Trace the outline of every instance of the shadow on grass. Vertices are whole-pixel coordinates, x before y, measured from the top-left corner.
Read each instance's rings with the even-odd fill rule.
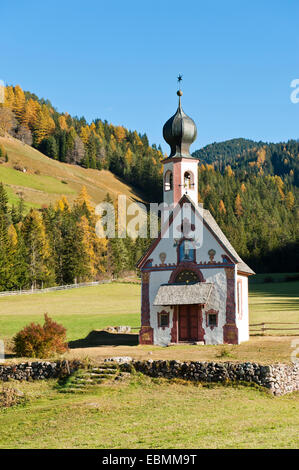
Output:
[[[83,348],[95,347],[100,346],[121,346],[119,345],[128,346],[135,346],[139,344],[138,338],[138,334],[130,334],[112,333],[102,330],[92,330],[84,339],[80,339],[72,341],[70,341],[68,345],[70,349]]]

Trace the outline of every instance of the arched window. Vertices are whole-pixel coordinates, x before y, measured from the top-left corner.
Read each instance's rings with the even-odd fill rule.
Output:
[[[184,174],[184,188],[187,189],[192,189],[193,185],[194,187],[193,174],[191,172],[187,171]]]
[[[173,175],[171,171],[169,170],[165,173],[164,182],[164,187],[165,191],[168,191],[173,189]]]
[[[187,270],[184,270],[180,272],[175,279],[175,283],[180,284],[190,284],[199,282],[199,280],[198,276],[195,272]]]

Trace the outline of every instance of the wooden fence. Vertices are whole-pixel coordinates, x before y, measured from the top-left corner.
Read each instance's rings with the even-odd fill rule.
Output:
[[[28,294],[44,293],[54,291],[73,289],[76,288],[93,286],[101,284],[109,283],[112,281],[108,280],[104,280],[100,281],[96,281],[92,282],[80,283],[65,285],[51,287],[40,289],[21,290],[11,291],[6,291],[0,292],[0,297],[3,296],[21,295]]]
[[[255,334],[258,334],[265,335],[267,331],[294,331],[293,335],[297,336],[298,334],[299,336],[299,323],[283,322],[265,322],[261,323],[249,324],[250,329],[250,333],[255,332]],[[290,327],[276,327],[279,325],[293,325]],[[275,325],[272,328],[271,325]],[[253,330],[252,327],[256,327]]]

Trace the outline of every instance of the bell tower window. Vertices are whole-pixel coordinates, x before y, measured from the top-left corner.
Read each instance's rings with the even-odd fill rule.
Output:
[[[187,189],[192,189],[192,188],[194,185],[194,181],[193,174],[191,172],[187,171],[184,174],[184,188]]]
[[[173,175],[171,171],[169,169],[165,174],[164,183],[164,187],[165,191],[168,191],[173,189]]]

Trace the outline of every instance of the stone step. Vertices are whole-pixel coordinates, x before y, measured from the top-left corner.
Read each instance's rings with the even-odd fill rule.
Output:
[[[88,376],[93,377],[109,378],[113,376],[114,375],[115,375],[115,373],[113,374],[109,373],[108,375],[105,371],[101,371],[103,372],[93,373],[88,374]]]
[[[95,368],[115,369],[118,369],[118,365],[111,363],[101,363],[103,364],[98,364],[100,365]]]
[[[92,369],[92,372],[90,373],[98,373],[115,374],[117,371],[117,369],[105,368],[95,368],[97,369]]]
[[[82,384],[83,385],[93,384],[95,382],[91,379],[78,379],[74,382],[72,382],[78,385]]]

